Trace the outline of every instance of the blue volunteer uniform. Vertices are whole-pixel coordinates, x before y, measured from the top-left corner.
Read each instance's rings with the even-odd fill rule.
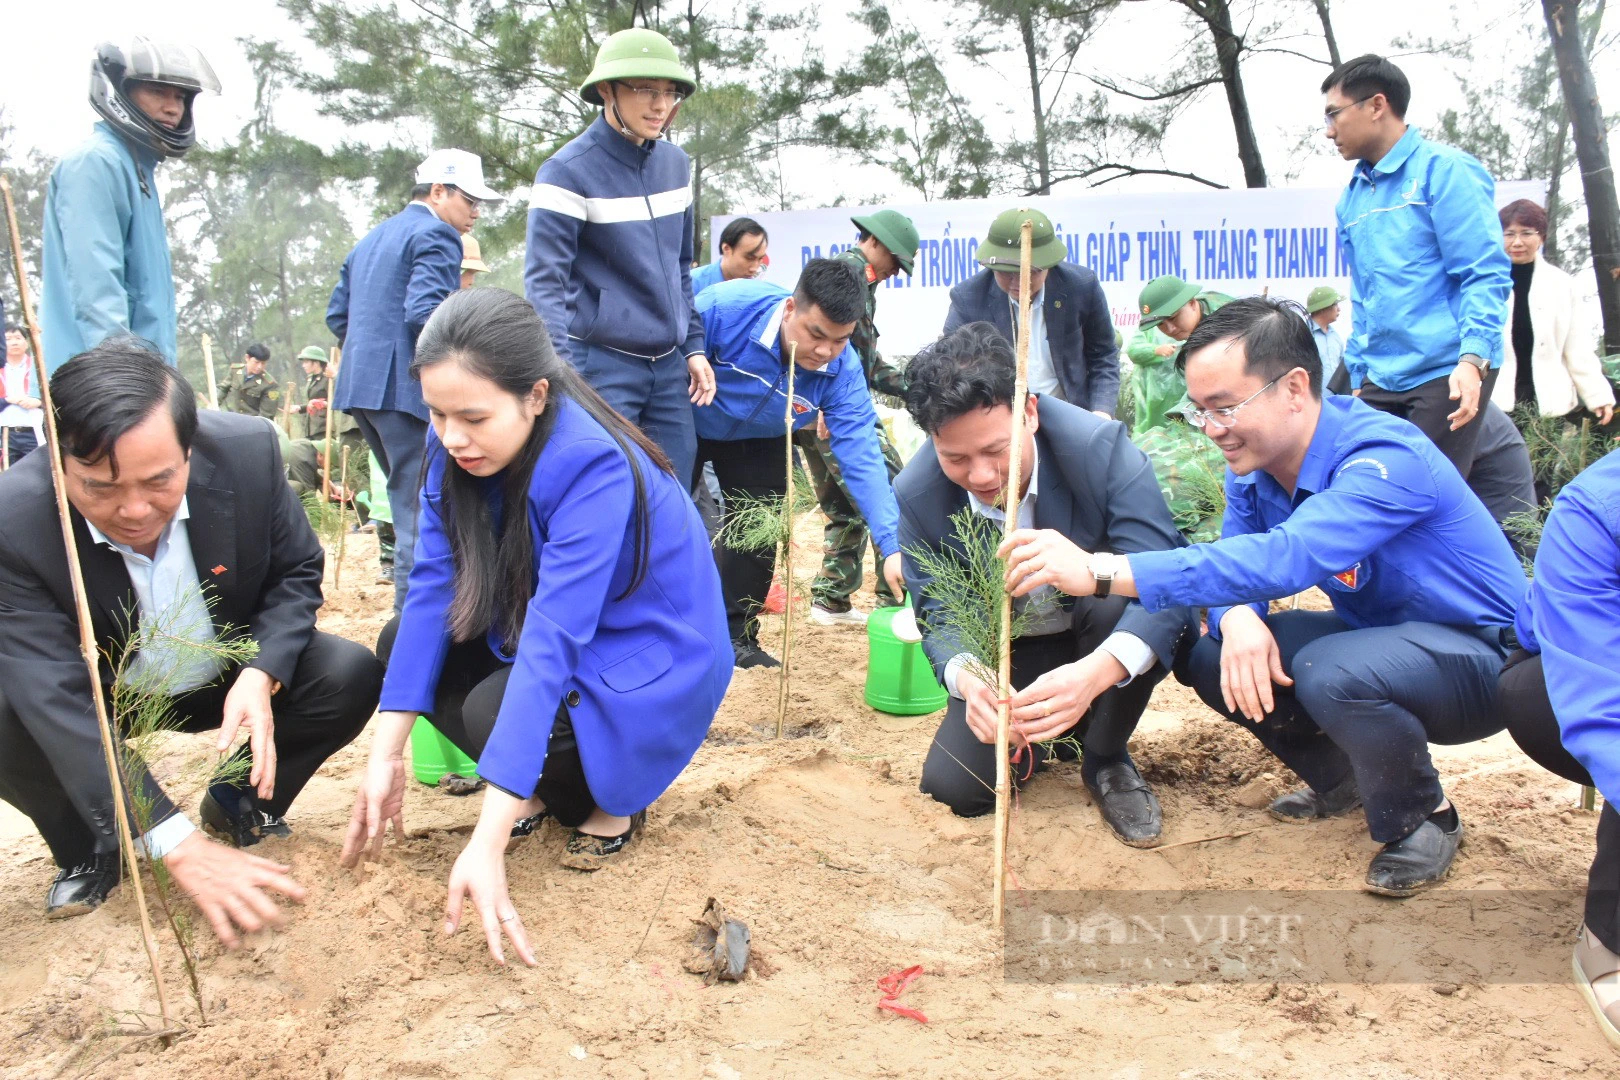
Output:
[[[1226,477],[1227,506],[1220,542],[1128,556],[1137,592],[1150,612],[1178,605],[1209,606],[1209,630],[1179,675],[1215,710],[1246,727],[1317,792],[1331,791],[1355,773],[1373,838],[1387,844],[1408,836],[1443,799],[1427,744],[1469,742],[1503,729],[1492,703],[1508,630],[1525,589],[1524,574],[1504,535],[1449,462],[1417,428],[1348,396],[1326,397],[1292,495],[1265,472]],[[1233,605],[1248,604],[1268,623],[1294,687],[1276,687],[1277,708],[1258,725],[1225,707],[1220,687],[1221,621]],[[1290,611],[1267,615],[1266,604],[1314,586],[1322,587],[1333,603],[1333,612]]]
[[[689,159],[683,150],[661,138],[636,145],[601,117],[540,166],[531,194],[525,262],[525,294],[546,323],[555,347],[617,411],[636,424],[664,450],[680,477],[689,476],[695,450],[685,358],[704,352],[702,326],[692,306],[693,215]]]
[[[787,406],[787,361],[781,346],[781,326],[789,291],[759,279],[734,279],[704,290],[696,300],[717,388],[712,404],[692,409],[698,437],[698,465],[712,461],[722,489],[760,497],[783,492],[787,473],[784,422]],[[820,372],[797,367],[794,377],[794,429],[812,426],[820,411],[830,432],[831,445],[857,507],[869,526],[875,543],[884,558],[898,552],[898,510],[877,436],[878,421],[858,353],[848,346]],[[753,641],[750,625],[769,588],[774,555],[720,550],[716,552],[734,641]]]
[[[719,259],[717,259],[709,263],[697,267],[691,271],[691,283],[694,297],[705,289],[724,280],[723,271]]]

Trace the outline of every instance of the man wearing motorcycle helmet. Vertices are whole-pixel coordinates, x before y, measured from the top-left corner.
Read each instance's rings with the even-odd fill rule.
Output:
[[[42,315],[44,360],[50,372],[106,338],[128,333],[150,341],[171,364],[176,361],[176,305],[168,242],[154,170],[166,158],[181,158],[195,143],[194,100],[201,91],[219,92],[220,85],[209,63],[193,48],[136,37],[131,42],[99,44],[91,68],[89,101],[100,117],[90,139],[64,156],[53,170],[47,192],[44,219]]]

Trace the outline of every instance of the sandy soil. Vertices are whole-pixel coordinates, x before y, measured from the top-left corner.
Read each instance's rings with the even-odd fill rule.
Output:
[[[915,789],[935,719],[882,716],[863,705],[864,635],[804,626],[789,738],[773,739],[776,686],[770,673],[740,672],[707,746],[651,813],[648,832],[619,865],[587,877],[556,865],[563,838],[551,825],[508,857],[513,894],[541,950],[539,969],[495,969],[478,935],[440,936],[444,883],[478,805],[413,785],[405,818],[415,836],[363,875],[340,872],[335,861],[367,736],[329,762],[293,808],[294,840],[266,844],[312,891],[284,932],[262,935],[234,954],[202,941],[200,972],[209,1021],[198,1025],[172,941],[162,947],[169,984],[188,1034],[166,1050],[141,1033],[158,1022],[128,886],[95,914],[59,923],[39,917],[52,865],[43,845],[8,807],[0,819],[0,1036],[2,1077],[1069,1077],[1397,1077],[1617,1075],[1620,1065],[1563,975],[1530,985],[1495,985],[1460,968],[1448,981],[1399,985],[1327,984],[1046,985],[1004,981],[999,938],[989,927],[990,821],[957,819]],[[1073,766],[1038,776],[1019,800],[1010,852],[1016,882],[1025,889],[1357,889],[1373,848],[1358,817],[1311,826],[1276,826],[1260,808],[1292,778],[1182,688],[1162,686],[1132,748],[1164,804],[1167,844],[1242,832],[1238,837],[1137,852],[1111,839]],[[1569,785],[1541,773],[1503,737],[1436,755],[1471,833],[1447,889],[1582,888],[1595,825]],[[756,969],[743,983],[708,986],[682,969],[695,918],[712,895],[752,927]],[[325,628],[370,642],[382,624],[390,590],[374,583],[372,539],[351,536],[343,590],[322,614]],[[927,1025],[877,1009],[879,977],[917,963],[926,971],[902,1000],[927,1014]],[[1581,916],[1567,895],[1525,931],[1563,958]],[[1362,939],[1378,942],[1396,907],[1364,895],[1355,901]],[[169,768],[199,747],[176,739]]]

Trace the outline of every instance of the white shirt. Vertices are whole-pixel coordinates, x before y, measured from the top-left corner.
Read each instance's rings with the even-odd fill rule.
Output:
[[[92,541],[118,552],[122,557],[138,602],[137,636],[144,644],[133,657],[121,681],[128,687],[152,680],[162,684],[166,693],[176,695],[211,684],[223,670],[218,659],[175,642],[205,643],[214,640],[215,630],[209,608],[202,594],[189,538],[189,504],[184,497],[173,519],[166,525],[151,559],[110,539],[93,524],[85,522]],[[151,828],[141,840],[150,858],[161,858],[195,830],[195,826],[178,812]]]
[[[1115,630],[1098,648],[1114,657],[1126,669],[1127,677],[1116,685],[1122,686],[1152,668],[1157,659],[1151,647],[1133,634]],[[1057,590],[1051,586],[1041,586],[1025,597],[1015,599],[1015,605],[1025,606],[1051,599],[1025,636],[1042,636],[1068,631],[1072,625],[1072,614],[1056,602]],[[1019,504],[1018,527],[1034,529],[1035,505],[1038,495],[1039,459],[1038,443],[1035,447],[1030,464],[1030,483]],[[973,658],[969,653],[959,653],[947,662],[944,674],[945,685],[951,695],[961,699],[957,686],[958,675]],[[1003,509],[980,502],[972,492],[968,492],[969,506],[975,513],[997,522],[1006,522]]]
[[[1030,337],[1027,374],[1030,393],[1061,396],[1061,387],[1050,352],[1044,318],[1044,287],[1031,298]],[[1008,298],[1012,311],[1012,323],[1016,336],[1018,320],[1019,302],[1009,294]]]
[[[25,397],[34,398],[38,397],[34,383],[34,373],[32,361],[26,357],[21,364],[5,363],[3,368],[4,376],[4,396],[8,402],[4,409],[0,409],[0,427],[25,427],[33,430],[37,438],[42,439],[43,408],[27,408],[11,403]]]

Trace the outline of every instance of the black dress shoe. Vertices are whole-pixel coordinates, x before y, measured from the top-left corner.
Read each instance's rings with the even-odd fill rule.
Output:
[[[733,641],[735,658],[734,667],[741,669],[757,667],[774,668],[780,667],[780,662],[764,650],[756,643]]]
[[[1370,863],[1365,884],[1366,890],[1381,895],[1402,898],[1445,881],[1458,849],[1464,831],[1459,819],[1449,831],[1430,817],[1404,839],[1385,845],[1383,849]]]
[[[1162,812],[1158,801],[1133,764],[1127,761],[1103,765],[1092,775],[1086,776],[1086,783],[1095,798],[1104,819],[1119,840],[1132,847],[1149,848],[1158,845],[1162,830]]]
[[[1361,806],[1361,799],[1355,777],[1352,772],[1343,782],[1327,792],[1318,792],[1307,786],[1280,796],[1270,804],[1269,812],[1281,821],[1300,822],[1344,815]]]
[[[100,906],[121,880],[121,859],[118,851],[92,855],[88,861],[58,872],[47,893],[45,913],[48,919],[61,919],[86,914]]]
[[[210,789],[202,798],[199,808],[199,815],[208,834],[239,849],[250,847],[267,837],[289,838],[291,830],[283,818],[265,813],[256,808],[250,794],[240,793],[225,796],[225,802],[233,802],[237,805],[230,810],[216,798],[214,789]]]

